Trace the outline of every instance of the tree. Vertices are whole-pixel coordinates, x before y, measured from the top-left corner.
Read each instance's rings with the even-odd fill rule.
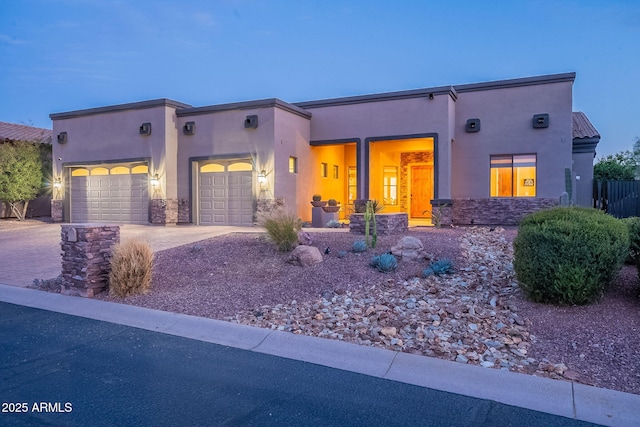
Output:
[[[638,149],[635,153],[628,150],[600,158],[594,166],[594,180],[632,180],[635,176],[636,162],[635,158],[637,155],[640,160],[640,145],[637,141]],[[634,151],[636,151],[636,147],[634,147]]]
[[[37,144],[21,141],[13,141],[0,145],[0,199],[8,203],[18,220],[23,220],[26,215],[28,203],[36,197],[41,189],[43,177],[41,155]],[[22,209],[19,209],[19,203],[22,203]]]

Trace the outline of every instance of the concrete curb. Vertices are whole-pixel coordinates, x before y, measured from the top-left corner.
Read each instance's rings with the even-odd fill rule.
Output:
[[[598,424],[617,426],[636,426],[640,417],[640,395],[633,394],[470,365],[332,340],[263,329],[221,321],[96,300],[73,297],[5,285],[0,285],[0,301],[118,324],[297,360],[419,386],[487,400]]]

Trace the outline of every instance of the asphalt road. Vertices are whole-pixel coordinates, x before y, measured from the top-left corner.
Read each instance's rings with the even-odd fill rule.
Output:
[[[591,424],[566,418],[483,400],[278,357],[120,325],[0,302],[0,425],[143,426],[214,426],[218,425],[337,426],[415,425],[427,426],[574,426]]]

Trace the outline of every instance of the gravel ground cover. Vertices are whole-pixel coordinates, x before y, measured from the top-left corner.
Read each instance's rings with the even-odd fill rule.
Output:
[[[521,293],[512,268],[512,242],[518,232],[516,228],[415,228],[402,235],[379,236],[377,249],[361,253],[351,252],[353,242],[364,237],[344,232],[312,232],[313,244],[324,254],[322,263],[307,268],[287,263],[288,254],[278,252],[263,233],[237,233],[214,238],[156,253],[151,293],[139,296],[116,298],[101,293],[98,299],[211,318],[401,351],[465,363],[570,381],[640,394],[640,305],[638,276],[634,266],[626,265],[600,301],[589,306],[560,307],[529,302]],[[429,259],[450,258],[456,267],[454,274],[420,277],[429,260],[414,262],[399,261],[397,269],[391,273],[381,273],[368,265],[371,256],[387,252],[405,235],[419,238]],[[44,290],[56,291],[55,285]]]

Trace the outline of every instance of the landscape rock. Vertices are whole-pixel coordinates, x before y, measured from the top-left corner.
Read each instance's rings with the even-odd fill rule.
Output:
[[[395,246],[391,247],[391,253],[395,256],[403,261],[412,262],[418,261],[424,259],[426,256],[422,242],[419,239],[412,236],[404,236],[399,240]]]
[[[292,252],[287,262],[295,265],[299,265],[305,267],[317,264],[323,261],[322,255],[317,247],[301,245],[295,248]]]
[[[308,246],[312,245],[313,241],[312,237],[311,237],[310,233],[307,232],[303,230],[299,230],[301,231],[298,231],[298,244],[301,245]]]

